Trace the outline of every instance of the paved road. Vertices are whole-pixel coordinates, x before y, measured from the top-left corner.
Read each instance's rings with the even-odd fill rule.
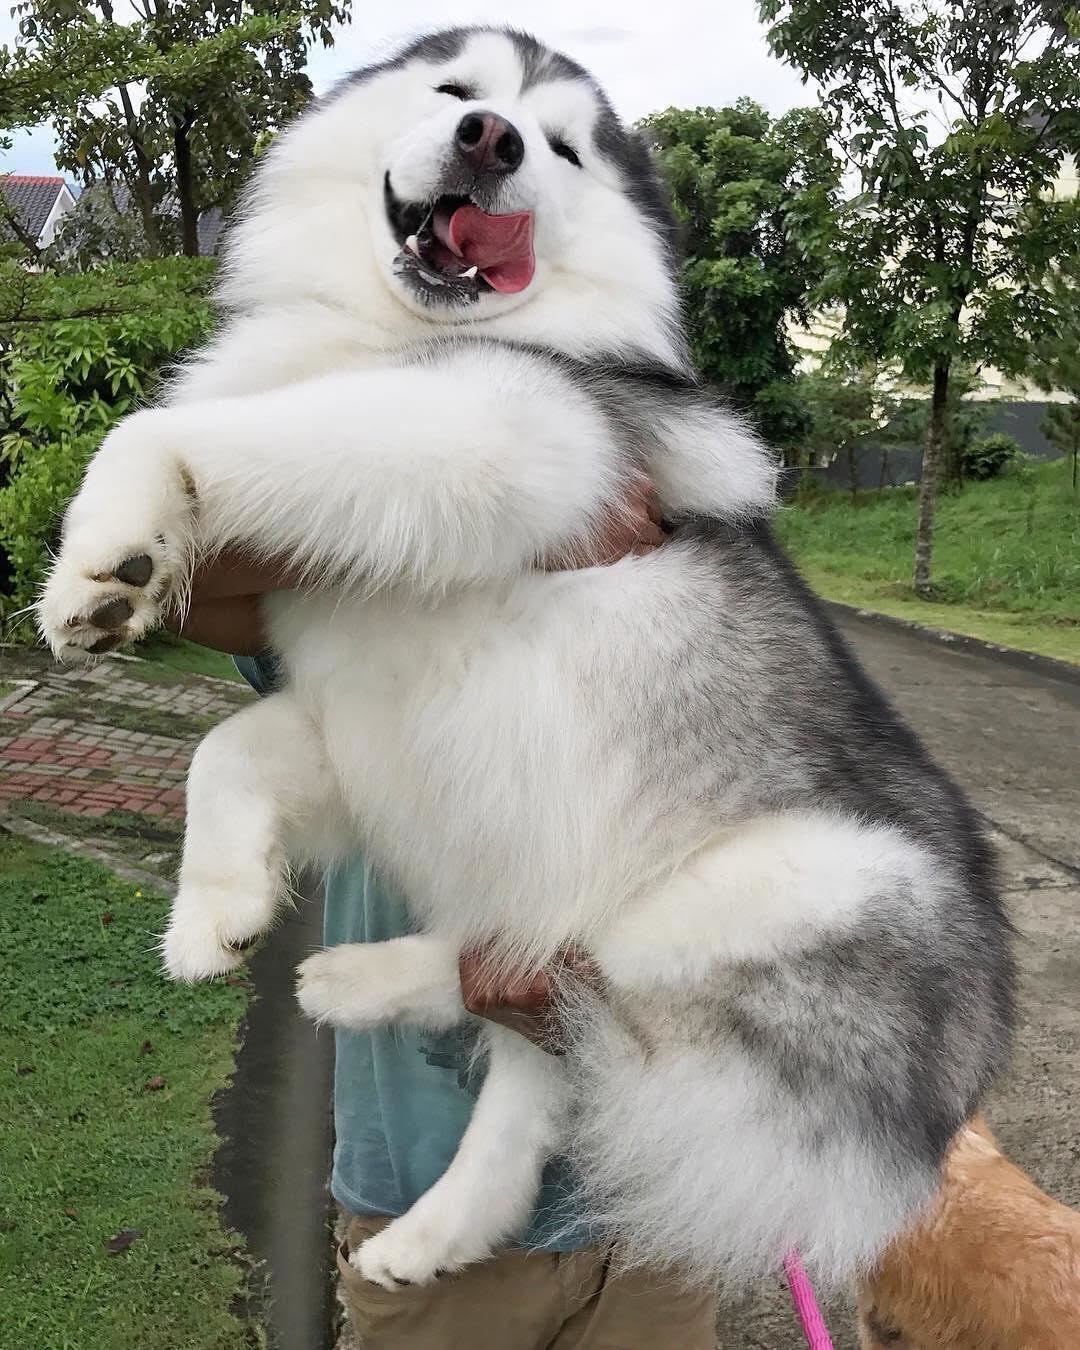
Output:
[[[1080,1006],[1080,686],[1009,666],[986,655],[936,645],[916,636],[853,618],[842,623],[864,664],[983,814],[1001,853],[1006,889],[1019,936],[1023,1019],[1011,1069],[988,1105],[988,1114],[1006,1150],[1053,1195],[1080,1208]],[[722,1350],[806,1350],[785,1295],[780,1292],[722,1310]],[[829,1309],[829,1320],[839,1350],[853,1348],[848,1310],[841,1305]]]

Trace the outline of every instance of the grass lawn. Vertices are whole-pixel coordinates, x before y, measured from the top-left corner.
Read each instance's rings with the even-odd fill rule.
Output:
[[[215,1145],[209,1101],[230,1075],[243,993],[225,982],[191,989],[170,985],[159,975],[152,942],[162,927],[167,904],[95,865],[0,832],[0,1347],[4,1350],[122,1350],[243,1350],[263,1343],[236,1311],[246,1283],[242,1247],[219,1223],[219,1199],[206,1180]]]
[[[238,682],[243,682],[229,656],[178,637],[164,630],[159,630],[132,649],[134,654],[173,671],[202,674]]]
[[[1030,466],[1021,473],[942,495],[936,519],[934,558],[935,597],[931,602],[915,599],[910,588],[916,514],[915,488],[901,488],[862,494],[854,507],[846,493],[830,492],[804,497],[780,514],[777,532],[814,588],[826,598],[1080,664],[1080,498],[1071,492],[1067,461]]]

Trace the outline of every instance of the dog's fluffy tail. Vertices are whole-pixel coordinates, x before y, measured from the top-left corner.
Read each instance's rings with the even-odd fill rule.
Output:
[[[694,1282],[721,1282],[731,1288],[780,1271],[784,1254],[797,1248],[809,1272],[824,1287],[835,1287],[870,1268],[891,1237],[914,1219],[935,1190],[939,1174],[931,1164],[894,1156],[884,1146],[816,1121],[796,1096],[768,1077],[737,1049],[679,1047],[647,1049],[598,1004],[574,1009],[577,1033],[569,1060],[577,1079],[580,1106],[572,1124],[568,1151],[580,1177],[586,1210],[592,1220],[617,1237],[624,1261],[670,1266]]]

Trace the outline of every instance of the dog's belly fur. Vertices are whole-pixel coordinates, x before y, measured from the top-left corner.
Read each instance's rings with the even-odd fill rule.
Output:
[[[752,810],[749,783],[739,781],[737,762],[746,749],[705,744],[694,732],[694,712],[684,706],[682,726],[649,715],[649,688],[684,659],[692,636],[677,620],[693,578],[685,559],[658,556],[560,576],[541,575],[420,606],[392,594],[360,601],[277,599],[270,624],[295,689],[321,730],[358,835],[399,882],[426,928],[464,940],[497,934],[531,959],[543,958],[570,936],[585,937],[619,906],[666,874],[719,828]]]

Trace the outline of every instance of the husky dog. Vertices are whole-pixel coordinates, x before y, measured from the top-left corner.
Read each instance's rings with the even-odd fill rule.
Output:
[[[311,1016],[351,1029],[401,1021],[441,1029],[463,1019],[457,953],[484,943],[507,968],[539,967],[570,945],[589,950],[604,978],[596,995],[567,985],[570,1052],[555,1059],[511,1031],[485,1025],[490,1067],[470,1125],[450,1170],[417,1204],[354,1254],[365,1276],[393,1288],[484,1258],[527,1220],[544,1160],[557,1149],[574,1160],[593,1215],[621,1240],[627,1259],[676,1263],[694,1278],[738,1278],[776,1267],[792,1247],[824,1278],[864,1268],[933,1193],[946,1147],[1003,1060],[1011,1012],[1009,934],[975,815],[864,675],[768,533],[776,470],[754,435],[695,382],[680,315],[673,220],[646,150],[580,66],[516,31],[460,29],[429,36],[348,80],[288,130],[267,155],[228,247],[222,291],[225,325],[160,406],[134,413],[107,437],[66,517],[63,544],[39,605],[40,627],[59,658],[83,658],[146,632],[183,599],[194,559],[232,543],[293,562],[312,584],[265,605],[284,687],[210,733],[193,758],[180,886],[162,948],[169,973],[190,981],[229,971],[280,910],[288,861],[329,859],[360,844],[410,899],[417,935],[320,952],[301,967],[299,1000]],[[608,566],[549,572],[537,564],[590,536],[644,474],[656,485],[672,534],[664,548]]]

